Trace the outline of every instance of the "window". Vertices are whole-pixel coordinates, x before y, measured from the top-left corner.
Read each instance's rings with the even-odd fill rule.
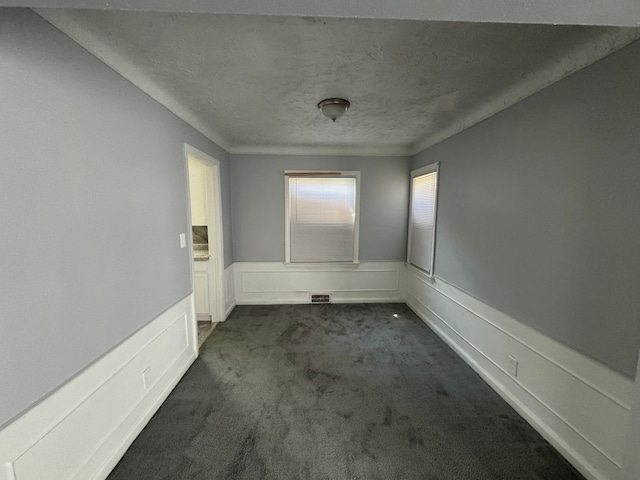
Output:
[[[286,263],[354,262],[358,261],[359,187],[359,172],[314,172],[286,171],[285,176],[286,206]]]
[[[411,174],[411,197],[408,242],[408,263],[422,270],[430,276],[433,276],[437,201],[438,171],[438,163],[415,170]]]

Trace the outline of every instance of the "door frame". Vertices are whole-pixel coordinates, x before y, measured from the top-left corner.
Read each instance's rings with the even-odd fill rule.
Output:
[[[189,157],[202,161],[206,166],[206,182],[207,224],[210,258],[208,263],[209,283],[209,296],[215,303],[211,309],[212,322],[224,322],[225,306],[223,226],[220,163],[217,159],[184,142],[184,156],[187,190],[187,198],[189,225],[189,237],[191,283],[191,288],[193,293],[193,276],[194,272],[193,259],[193,234],[191,230],[192,221],[191,216],[191,201],[190,196],[188,168]]]

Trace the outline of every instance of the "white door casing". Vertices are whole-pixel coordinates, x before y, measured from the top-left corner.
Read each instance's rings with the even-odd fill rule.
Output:
[[[225,303],[224,286],[224,261],[223,238],[222,211],[220,173],[220,162],[207,154],[185,143],[184,147],[186,172],[188,172],[189,157],[203,162],[206,166],[205,177],[206,181],[205,198],[207,210],[207,222],[209,241],[209,250],[210,258],[208,262],[208,279],[209,307],[213,322],[223,321],[225,317],[224,307]],[[190,261],[191,267],[192,289],[194,288],[193,245],[192,233],[190,231]],[[191,210],[189,206],[189,222],[191,226]],[[189,195],[189,187],[186,194]]]

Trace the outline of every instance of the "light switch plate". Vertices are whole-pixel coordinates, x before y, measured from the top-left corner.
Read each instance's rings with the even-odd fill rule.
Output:
[[[180,248],[185,248],[186,246],[186,235],[185,233],[181,233],[180,236]]]

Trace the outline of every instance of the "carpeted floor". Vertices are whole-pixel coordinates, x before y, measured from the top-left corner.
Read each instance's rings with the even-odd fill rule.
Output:
[[[482,480],[561,480],[582,478],[519,416],[491,388],[403,304],[370,304],[352,305],[238,306],[226,322],[219,325],[204,345],[197,360],[111,474],[108,480],[251,479],[290,480],[308,479],[365,480],[385,479]]]

